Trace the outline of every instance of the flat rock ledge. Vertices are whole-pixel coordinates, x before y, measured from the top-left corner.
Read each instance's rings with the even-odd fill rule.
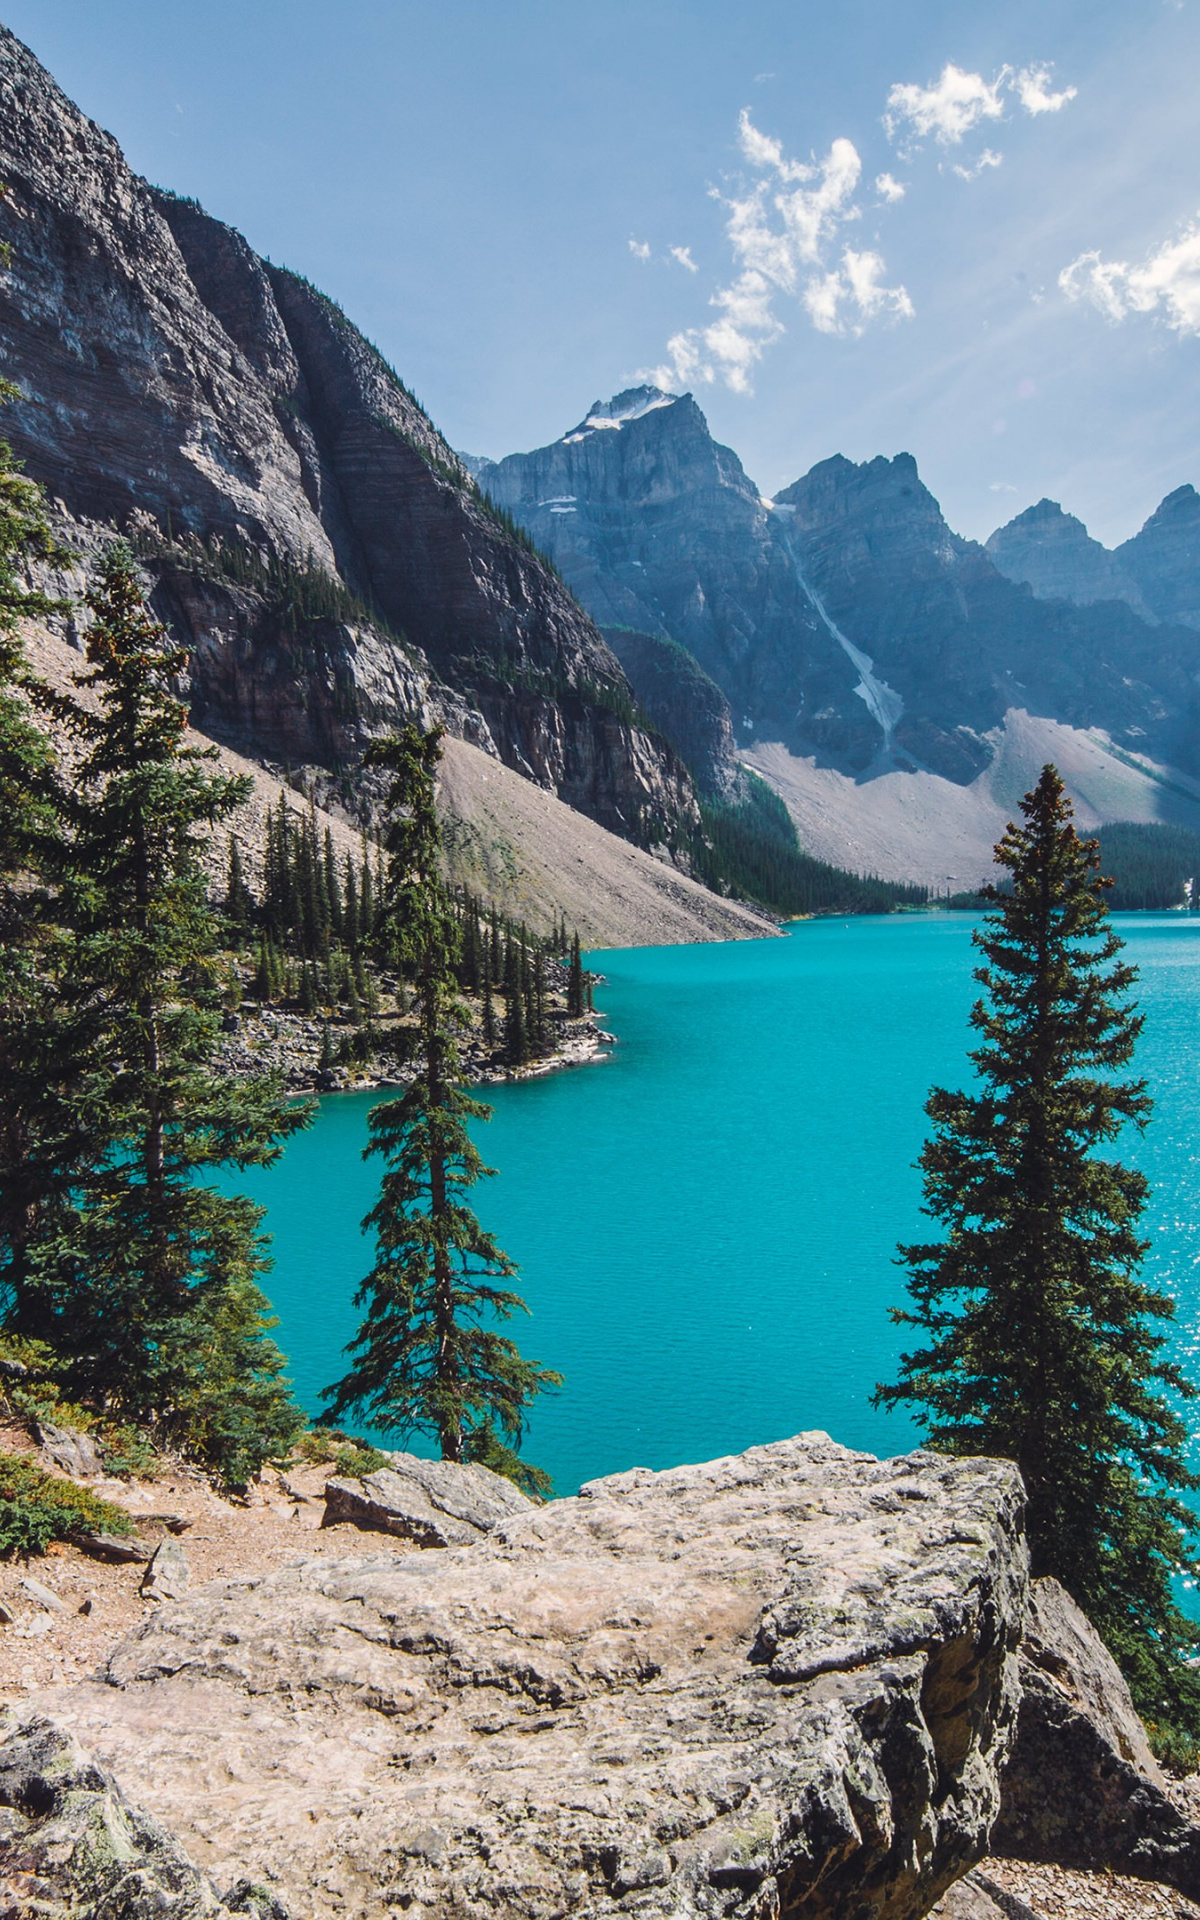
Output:
[[[510,1481],[480,1465],[427,1460],[399,1450],[389,1455],[390,1465],[359,1478],[335,1477],[326,1482],[324,1525],[349,1522],[365,1530],[389,1533],[424,1547],[440,1548],[472,1544],[512,1515],[532,1509],[535,1504]]]
[[[915,1453],[882,1463],[811,1433],[730,1458],[655,1474],[641,1469],[592,1483],[576,1497],[514,1514],[473,1545],[430,1554],[384,1550],[346,1561],[304,1560],[250,1583],[211,1585],[159,1610],[112,1653],[100,1682],[56,1687],[32,1704],[89,1746],[216,1881],[267,1884],[294,1915],[348,1919],[417,1910],[461,1920],[636,1915],[641,1920],[917,1920],[984,1852],[1015,1720],[1027,1579],[1019,1477],[1005,1464]]]

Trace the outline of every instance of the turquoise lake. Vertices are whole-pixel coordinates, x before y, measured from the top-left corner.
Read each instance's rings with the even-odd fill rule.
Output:
[[[930,1085],[963,1083],[974,987],[970,917],[938,914],[803,922],[778,940],[600,953],[597,1007],[620,1043],[604,1063],[488,1090],[495,1117],[479,1134],[487,1160],[503,1172],[476,1188],[478,1215],[522,1268],[518,1285],[532,1311],[513,1325],[521,1350],[565,1375],[564,1388],[535,1408],[525,1454],[550,1471],[560,1494],[603,1472],[704,1459],[815,1427],[871,1452],[901,1452],[917,1435],[905,1416],[871,1409],[873,1384],[891,1376],[903,1339],[887,1312],[904,1297],[895,1243],[923,1234],[916,1160],[926,1129],[922,1106]],[[373,1200],[381,1163],[361,1160],[367,1112],[379,1094],[331,1096],[275,1168],[241,1185],[267,1206],[277,1268],[268,1283],[297,1390],[310,1411],[342,1368],[341,1350],[357,1323],[351,1297],[372,1256],[358,1224]],[[1158,1103],[1146,1136],[1127,1135],[1120,1151],[1152,1180],[1147,1274],[1180,1302],[1173,1338],[1187,1365],[1200,1328],[1200,921],[1179,916],[1122,916],[1116,924],[1142,974],[1137,994],[1147,1022],[1137,1061]]]

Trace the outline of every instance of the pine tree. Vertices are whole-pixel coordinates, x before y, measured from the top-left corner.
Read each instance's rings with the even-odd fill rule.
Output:
[[[569,1017],[582,1017],[586,1005],[584,976],[582,964],[580,938],[576,931],[571,941],[569,962],[567,996],[567,1012]]]
[[[269,1266],[259,1228],[263,1210],[202,1182],[204,1170],[268,1164],[308,1114],[289,1106],[278,1083],[266,1078],[236,1085],[210,1066],[219,1022],[214,925],[200,854],[205,839],[243,800],[248,782],[212,771],[213,754],[184,746],[185,712],[169,688],[187,660],[149,613],[129,548],[119,541],[108,550],[91,594],[85,685],[97,700],[97,711],[76,709],[71,722],[83,746],[69,875],[72,991],[91,1021],[91,1052],[76,1096],[91,1133],[94,1169],[77,1187],[74,1217],[40,1246],[38,1275],[53,1313],[54,1345],[69,1360],[72,1389],[191,1447],[234,1480],[287,1445],[298,1426],[257,1279]],[[210,1356],[213,1379],[239,1377],[239,1393],[206,1392],[200,1353]]]
[[[350,1347],[351,1370],[326,1393],[334,1420],[356,1410],[381,1427],[433,1436],[447,1461],[481,1460],[536,1490],[545,1488],[545,1477],[518,1457],[528,1404],[559,1377],[522,1357],[514,1343],[491,1325],[525,1309],[518,1295],[502,1285],[516,1270],[465,1202],[470,1188],[489,1172],[468,1133],[468,1121],[488,1118],[489,1110],[458,1085],[457,1032],[464,1016],[455,996],[456,916],[440,871],[440,839],[433,789],[443,734],[409,725],[399,737],[374,747],[369,759],[391,772],[382,917],[414,982],[418,1028],[414,1078],[406,1093],[371,1110],[369,1152],[386,1161],[379,1201],[364,1223],[377,1234],[377,1261],[355,1298],[366,1316]]]
[[[1185,1618],[1171,1594],[1175,1575],[1194,1568],[1186,1546],[1196,1523],[1179,1495],[1200,1485],[1185,1463],[1186,1427],[1159,1389],[1190,1399],[1196,1391],[1163,1356],[1158,1324],[1172,1317],[1175,1303],[1136,1278],[1147,1244],[1136,1231],[1148,1188],[1141,1173],[1096,1154],[1128,1124],[1144,1127],[1151,1105],[1142,1080],[1116,1077],[1130,1063],[1142,1022],[1127,998],[1135,976],[1109,923],[1096,844],[1079,842],[1060,777],[1049,765],[996,850],[1012,891],[984,890],[992,908],[975,938],[986,963],[976,974],[985,992],[970,1018],[983,1043],[970,1055],[981,1083],[974,1093],[933,1090],[926,1109],[935,1129],[921,1156],[926,1211],[945,1225],[944,1240],[901,1248],[913,1307],[893,1317],[922,1331],[928,1344],[902,1356],[900,1381],[877,1390],[880,1403],[912,1403],[940,1450],[1011,1458],[1025,1477],[1033,1571],[1056,1576],[1089,1615],[1126,1672],[1137,1704],[1163,1746],[1200,1737],[1200,1676],[1183,1659],[1200,1645],[1200,1627]]]
[[[30,1251],[52,1207],[60,1203],[86,1145],[58,1094],[61,1072],[74,1044],[70,1019],[58,995],[67,965],[63,942],[56,928],[55,881],[61,865],[65,799],[49,744],[32,713],[50,698],[26,660],[18,622],[61,610],[61,604],[30,586],[27,576],[31,562],[65,559],[51,537],[41,490],[22,474],[7,443],[0,441],[0,1086],[0,1286],[9,1323],[30,1334],[38,1331],[38,1312],[30,1290]],[[16,388],[0,380],[0,401],[15,398]]]
[[[244,877],[239,843],[232,833],[229,837],[229,859],[225,901],[225,913],[235,937],[244,935],[252,925],[255,908],[254,898]]]

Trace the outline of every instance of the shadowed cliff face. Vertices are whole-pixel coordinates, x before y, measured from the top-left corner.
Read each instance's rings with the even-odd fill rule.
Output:
[[[1090,537],[1082,522],[1049,499],[1042,500],[993,533],[986,543],[986,550],[998,570],[1012,581],[1028,584],[1038,599],[1063,599],[1083,606],[1107,600],[1122,600],[1152,625],[1157,620],[1133,578],[1112,553]]]
[[[1103,727],[1122,745],[1186,765],[1194,761],[1195,680],[1200,654],[1195,638],[1179,627],[1151,626],[1117,600],[1085,607],[1040,599],[999,573],[982,547],[951,533],[909,454],[856,465],[840,457],[828,460],[777,496],[776,506],[790,511],[798,556],[806,576],[845,635],[873,659],[876,672],[899,695],[904,711],[895,728],[896,746],[935,771],[965,779],[985,763],[987,749],[974,736],[999,723],[1014,705],[1082,728]]]
[[[1195,628],[1200,627],[1200,497],[1192,485],[1183,485],[1168,495],[1138,533],[1116,550],[1115,557],[1134,578],[1148,603],[1161,618]]]
[[[371,639],[336,622],[294,623],[289,632],[249,597],[188,580],[177,552],[160,585],[158,603],[197,648],[192,685],[200,711],[244,746],[278,754],[281,739],[304,743],[304,757],[353,759],[367,738],[409,713],[417,682],[427,707],[460,725],[464,704],[477,713],[473,734],[509,764],[614,829],[644,841],[666,839],[697,815],[690,779],[670,750],[632,724],[628,686],[620,667],[567,589],[486,508],[464,468],[394,373],[339,311],[298,276],[265,266],[239,235],[190,204],[150,188],[130,171],[115,142],[75,109],[26,49],[0,29],[0,176],[8,190],[0,227],[12,250],[11,270],[0,279],[0,367],[23,391],[4,423],[28,470],[74,514],[122,526],[134,510],[175,535],[218,536],[299,568],[335,573],[383,620]],[[334,727],[325,685],[341,686]]]

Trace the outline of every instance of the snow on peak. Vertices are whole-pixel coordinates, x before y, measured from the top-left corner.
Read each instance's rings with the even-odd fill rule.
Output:
[[[653,386],[642,386],[624,391],[608,401],[597,401],[577,428],[563,437],[563,444],[576,444],[598,430],[620,430],[624,425],[642,418],[656,410],[674,405],[682,396],[667,393]]]

